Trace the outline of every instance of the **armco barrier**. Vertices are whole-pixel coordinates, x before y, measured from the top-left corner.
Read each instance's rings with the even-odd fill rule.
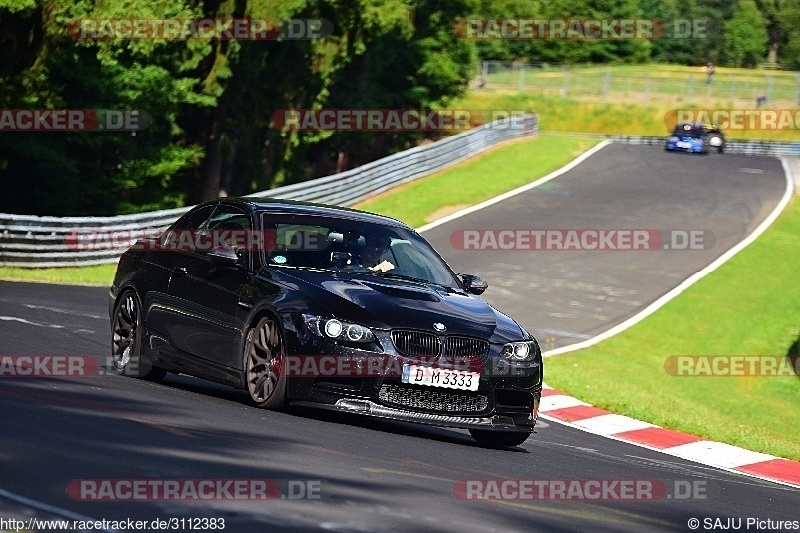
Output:
[[[120,254],[136,240],[130,236],[137,231],[158,231],[165,228],[191,207],[137,214],[105,217],[59,217],[0,214],[0,266],[21,266],[33,268],[64,266],[86,266],[116,262]],[[255,198],[275,198],[301,200],[343,206],[352,205],[371,196],[438,171],[483,151],[503,141],[537,134],[538,122],[536,115],[525,115],[509,120],[500,120],[430,144],[410,149],[345,172],[301,183],[281,187],[249,195]],[[106,239],[86,247],[76,244],[75,235],[81,230],[101,230]]]
[[[725,153],[731,153],[749,155],[768,155],[772,156],[791,155],[800,155],[800,142],[767,141],[753,140],[743,140],[727,139],[725,145]],[[666,141],[666,136],[657,137],[655,136],[602,136],[613,141],[628,144],[658,146],[664,146]]]

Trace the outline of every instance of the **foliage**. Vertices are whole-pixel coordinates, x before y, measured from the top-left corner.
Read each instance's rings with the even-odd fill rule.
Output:
[[[414,145],[436,133],[408,132],[281,131],[270,120],[280,110],[336,108],[365,109],[438,109],[464,95],[476,74],[477,58],[540,63],[640,63],[652,61],[699,65],[709,62],[751,65],[763,61],[768,49],[786,64],[800,64],[800,2],[796,0],[741,0],[738,4],[723,0],[168,0],[0,0],[0,109],[40,109],[141,110],[153,120],[145,130],[134,132],[0,132],[0,172],[4,185],[0,212],[58,215],[108,215],[184,205],[227,194],[238,195],[305,180],[359,165]],[[476,18],[535,18],[704,19],[711,31],[705,38],[680,39],[669,36],[654,40],[463,40],[453,29],[458,20]],[[198,18],[325,19],[334,27],[329,36],[307,40],[112,39],[77,39],[76,23],[89,19],[189,19]]]
[[[754,0],[739,0],[737,9],[733,18],[725,25],[725,41],[726,45],[725,54],[728,60],[737,67],[746,66],[754,66],[763,60],[766,52],[768,42],[767,27],[766,21],[756,6]]]

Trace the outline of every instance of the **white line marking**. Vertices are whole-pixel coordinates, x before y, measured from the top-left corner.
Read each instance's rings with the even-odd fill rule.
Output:
[[[4,489],[0,488],[0,498],[4,498],[32,508],[59,516],[77,521],[86,522],[97,522],[98,520],[77,513],[28,498],[11,492]],[[99,529],[96,531],[113,531],[108,529]]]
[[[52,328],[59,329],[63,329],[65,326],[54,324],[48,325],[30,321],[29,320],[17,317],[5,316],[0,316],[0,321],[15,321],[23,323],[40,327]]]
[[[608,140],[605,140],[579,156],[563,167],[531,183],[522,186],[475,205],[461,210],[418,228],[416,231],[420,233],[487,207],[534,188],[555,178],[565,173],[574,168],[612,142]]]
[[[108,320],[108,317],[99,316],[99,315],[80,313],[76,312],[73,310],[65,309],[54,307],[37,305],[29,304],[24,304],[24,306],[30,309],[35,309],[51,311],[57,313],[66,314],[70,315],[104,320]]]
[[[706,267],[692,275],[670,291],[655,301],[638,314],[600,334],[588,340],[548,351],[543,353],[543,357],[549,357],[589,347],[609,338],[629,328],[655,312],[705,276],[716,270],[745,248],[751,244],[771,226],[788,204],[792,196],[794,187],[791,170],[785,158],[781,158],[783,168],[786,181],[786,186],[784,194],[776,207],[769,215],[753,232]]]

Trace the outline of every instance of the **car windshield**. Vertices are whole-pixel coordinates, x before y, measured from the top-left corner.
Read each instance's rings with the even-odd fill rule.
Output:
[[[270,234],[264,252],[266,262],[270,267],[327,270],[341,274],[361,276],[373,276],[420,281],[450,287],[457,287],[458,283],[454,274],[427,242],[414,232],[401,227],[373,224],[333,217],[281,215],[265,213],[262,217],[264,232]]]
[[[693,129],[676,128],[673,133],[674,136],[684,137],[688,136],[694,138],[701,138],[705,136],[705,132],[701,129],[691,128]]]

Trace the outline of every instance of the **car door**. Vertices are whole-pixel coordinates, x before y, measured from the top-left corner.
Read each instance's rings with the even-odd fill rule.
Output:
[[[243,332],[243,323],[239,316],[240,295],[251,278],[250,254],[244,250],[238,263],[219,257],[214,242],[223,241],[233,250],[233,244],[226,239],[234,231],[240,234],[252,231],[252,224],[249,213],[237,207],[223,204],[217,206],[204,227],[198,229],[199,237],[194,241],[208,244],[195,249],[179,250],[179,256],[169,284],[169,294],[182,316],[173,323],[170,339],[175,347],[199,359],[229,367],[240,367],[239,343]]]
[[[160,338],[164,338],[170,344],[174,346],[173,335],[183,332],[185,312],[182,305],[169,295],[169,286],[177,265],[183,266],[187,258],[182,251],[188,241],[186,237],[196,234],[201,228],[205,228],[208,221],[215,208],[213,204],[189,212],[172,225],[160,238],[160,245],[148,254],[148,262],[152,263],[148,270],[157,274],[158,278],[154,284],[152,279],[148,279],[148,285],[157,287],[144,295],[148,329]]]

